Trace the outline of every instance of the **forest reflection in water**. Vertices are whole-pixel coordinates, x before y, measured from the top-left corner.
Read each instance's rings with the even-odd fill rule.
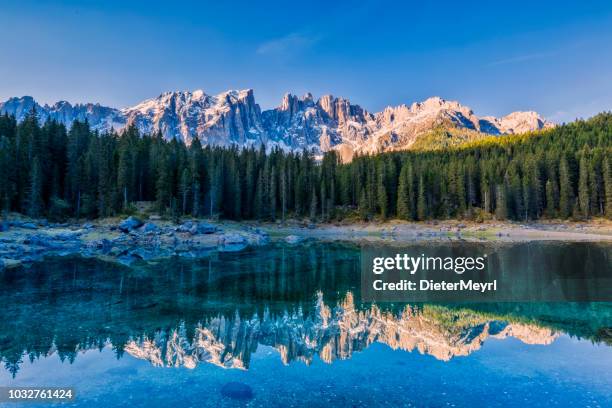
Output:
[[[526,344],[548,345],[564,334],[606,345],[612,345],[612,304],[601,302],[450,304],[368,304],[359,301],[360,249],[353,245],[312,243],[298,246],[279,245],[232,254],[215,254],[200,260],[171,260],[128,268],[93,260],[79,259],[51,259],[27,269],[13,269],[0,273],[0,299],[9,318],[0,320],[0,359],[10,373],[16,376],[25,359],[34,360],[57,354],[63,360],[74,361],[79,351],[111,346],[118,357],[128,354],[157,366],[180,366],[192,368],[203,362],[225,367],[249,369],[252,354],[261,346],[270,346],[278,351],[283,362],[303,361],[308,364],[316,357],[328,363],[345,359],[377,342],[396,349],[430,355],[443,361],[477,352],[488,338],[515,338]],[[529,250],[555,256],[555,251],[585,251],[579,246],[558,246],[542,243],[529,245]],[[610,247],[585,243],[596,256],[609,256]],[[495,251],[509,251],[506,246]]]

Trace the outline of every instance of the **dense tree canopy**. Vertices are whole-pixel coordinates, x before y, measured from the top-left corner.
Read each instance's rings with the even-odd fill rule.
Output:
[[[327,153],[319,160],[308,152],[296,153],[277,150],[202,147],[197,139],[189,147],[175,140],[165,141],[160,134],[140,135],[136,128],[130,126],[120,134],[92,132],[87,122],[74,122],[69,130],[52,120],[40,125],[34,111],[20,123],[8,115],[0,116],[0,205],[3,211],[16,211],[36,217],[45,216],[55,219],[70,217],[103,217],[131,211],[136,201],[155,201],[159,212],[172,215],[213,216],[235,219],[279,220],[289,217],[328,221],[356,215],[365,220],[395,218],[414,220],[457,218],[488,218],[523,220],[546,218],[567,218],[612,217],[612,114],[606,112],[586,121],[578,121],[539,133],[486,138],[457,147],[434,151],[408,151],[358,157],[343,165],[334,151]]]

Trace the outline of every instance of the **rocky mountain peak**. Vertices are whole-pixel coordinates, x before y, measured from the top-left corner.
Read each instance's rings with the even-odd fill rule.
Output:
[[[371,153],[383,151],[409,149],[422,135],[439,128],[450,128],[494,135],[519,133],[548,128],[554,125],[532,111],[511,113],[500,118],[476,116],[472,110],[456,101],[449,101],[437,96],[409,105],[388,106],[380,112],[373,114],[344,98],[326,94],[316,100],[311,93],[299,96],[288,93],[283,96],[279,106],[262,112],[251,89],[231,90],[213,95],[200,89],[192,91],[171,91],[121,110],[90,103],[73,105],[66,101],[41,106],[31,97],[11,98],[0,104],[0,112],[13,114],[20,122],[34,107],[41,122],[50,118],[70,126],[74,120],[88,120],[92,128],[99,131],[119,130],[132,123],[143,133],[161,132],[166,139],[176,138],[188,144],[196,137],[205,144],[245,147],[265,144],[269,150],[275,147],[291,150],[313,149],[318,154],[332,149],[340,152],[344,160],[349,160],[356,153]]]

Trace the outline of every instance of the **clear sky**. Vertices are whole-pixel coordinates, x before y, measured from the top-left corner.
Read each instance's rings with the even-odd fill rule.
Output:
[[[434,1],[286,1],[131,1],[55,1],[3,0],[0,11],[0,101],[12,96],[31,95],[44,104],[66,99],[71,102],[96,102],[122,108],[169,90],[204,89],[208,94],[236,88],[254,88],[256,99],[264,109],[276,106],[285,92],[301,94],[309,90],[316,96],[327,93],[346,97],[373,112],[391,104],[409,103],[435,95],[467,104],[478,114],[502,115],[515,110],[536,110],[559,123],[612,108],[612,1]]]

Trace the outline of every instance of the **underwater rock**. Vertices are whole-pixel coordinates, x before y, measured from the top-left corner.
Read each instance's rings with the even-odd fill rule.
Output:
[[[249,400],[253,398],[254,394],[251,387],[245,383],[237,382],[228,382],[222,387],[221,392],[222,395],[229,398],[241,400]]]
[[[285,242],[292,245],[297,244],[303,241],[304,239],[303,237],[295,235],[290,235],[286,237],[285,238]]]

